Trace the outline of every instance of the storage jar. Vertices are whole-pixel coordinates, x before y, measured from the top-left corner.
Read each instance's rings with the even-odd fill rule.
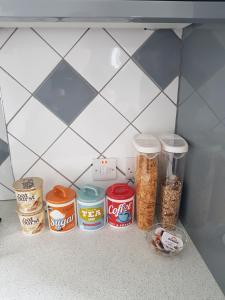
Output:
[[[137,134],[134,138],[133,143],[137,151],[136,164],[135,178],[136,188],[136,201],[137,223],[138,227],[143,230],[148,230],[153,224],[155,215],[156,199],[157,190],[158,170],[158,161],[159,155],[161,148],[159,140],[155,137],[149,134]]]
[[[106,192],[107,208],[107,214],[108,222],[111,226],[119,228],[127,227],[129,225],[133,223],[134,219],[134,193],[135,195],[134,189],[127,184],[123,183],[118,183],[109,187]]]
[[[183,182],[185,163],[185,158],[188,151],[188,145],[186,141],[181,137],[175,134],[165,134],[160,136],[160,140],[162,147],[161,160],[160,189],[160,222],[164,228],[168,228],[175,225],[177,222],[179,212],[180,204]]]
[[[52,190],[48,192],[46,196],[47,204],[47,210],[49,226],[50,230],[54,232],[59,233],[66,232],[71,230],[75,227],[76,223],[75,204],[75,200],[76,194],[74,190],[60,185],[56,185]]]
[[[100,229],[104,227],[106,222],[105,203],[105,194],[103,189],[95,186],[89,185],[85,185],[78,191],[77,196],[78,194],[77,201],[77,211],[78,225],[81,230],[86,230],[91,231]]]

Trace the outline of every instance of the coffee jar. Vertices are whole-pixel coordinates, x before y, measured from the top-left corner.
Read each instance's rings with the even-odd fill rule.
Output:
[[[134,219],[134,189],[130,186],[128,184],[122,183],[118,183],[109,187],[106,192],[107,210],[107,216],[108,222],[112,227],[121,228],[127,227],[129,225],[133,223]]]

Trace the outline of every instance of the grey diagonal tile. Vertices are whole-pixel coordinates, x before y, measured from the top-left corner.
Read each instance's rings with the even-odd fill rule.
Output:
[[[225,65],[225,47],[218,40],[210,30],[202,29],[197,29],[193,27],[195,29],[188,28],[187,31],[184,28],[184,33],[182,53],[182,63],[183,61],[182,70],[183,75],[193,88],[197,89],[208,80],[221,68]]]
[[[212,75],[210,79],[202,84],[202,86],[198,89],[198,93],[202,96],[212,109],[215,113],[220,119],[224,119],[225,117],[225,102],[224,98],[225,94],[225,67],[219,70],[219,71]]]
[[[189,141],[192,145],[204,145],[207,141],[207,137],[212,134],[212,130],[216,127],[219,122],[216,117],[206,104],[197,93],[193,93],[189,99],[179,106],[178,110],[177,121],[177,132]]]
[[[8,144],[1,139],[0,140],[0,165],[8,158],[9,154],[9,149]]]
[[[190,84],[181,74],[179,82],[179,90],[178,101],[178,105],[179,105],[184,102],[187,98],[191,96],[191,95],[194,91],[193,87]]]
[[[95,97],[97,94],[96,90],[83,78],[66,62],[63,59],[57,66],[46,80],[42,84],[34,94],[36,98],[64,122],[68,125],[72,123],[75,119],[86,107]]]
[[[155,82],[163,89],[169,85],[172,81],[179,73],[180,62],[181,48],[181,40],[177,36],[172,30],[158,30],[153,33],[145,43],[137,50],[133,57],[134,61],[136,61]]]

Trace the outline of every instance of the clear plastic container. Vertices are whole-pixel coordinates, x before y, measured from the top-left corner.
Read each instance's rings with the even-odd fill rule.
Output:
[[[152,225],[154,221],[155,214],[156,198],[157,191],[158,171],[158,159],[161,148],[159,140],[153,136],[149,134],[139,134],[134,137],[133,143],[137,151],[136,166],[135,178],[136,188],[136,210],[137,224],[140,229],[144,230],[148,230]]]
[[[176,224],[178,219],[183,182],[184,173],[185,165],[185,158],[188,151],[188,145],[186,141],[181,137],[175,134],[165,134],[160,136],[160,140],[162,149],[160,160],[160,222],[164,228],[168,228]]]
[[[171,257],[176,255],[180,253],[186,246],[188,242],[188,239],[187,235],[184,230],[180,227],[173,225],[170,226],[170,229],[167,229],[163,228],[162,224],[158,223],[159,224],[154,224],[148,232],[147,231],[146,237],[147,241],[153,250],[158,254]]]

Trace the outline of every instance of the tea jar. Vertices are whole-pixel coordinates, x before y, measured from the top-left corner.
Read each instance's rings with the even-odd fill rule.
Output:
[[[78,227],[82,230],[91,231],[100,229],[104,227],[106,222],[105,203],[105,194],[102,188],[91,185],[84,185],[77,193],[77,213]]]

